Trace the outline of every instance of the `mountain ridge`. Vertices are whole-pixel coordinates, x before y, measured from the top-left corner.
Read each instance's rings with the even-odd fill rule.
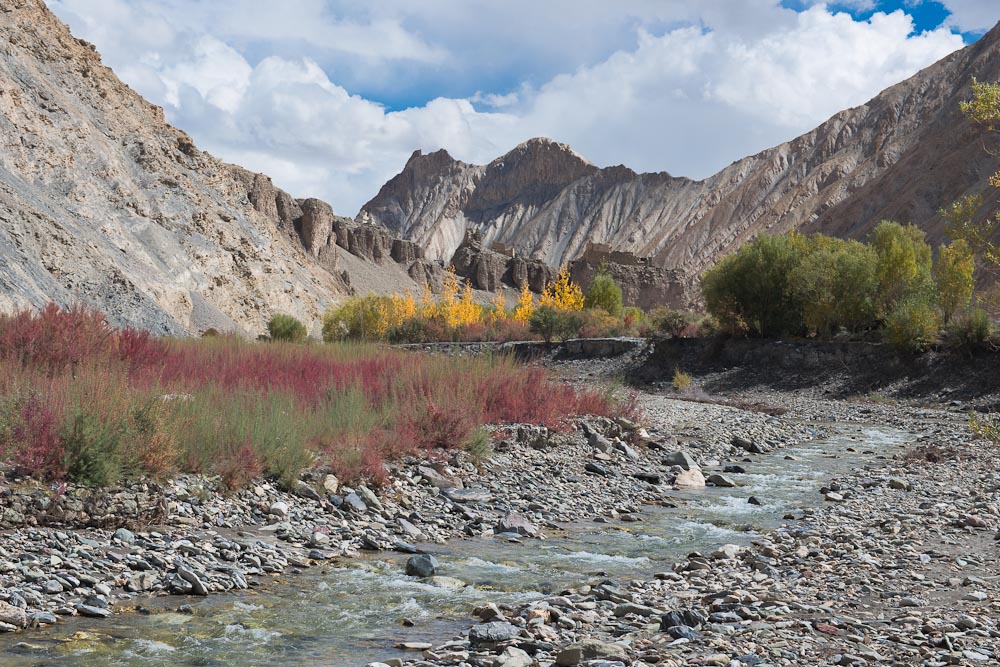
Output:
[[[651,257],[657,266],[678,271],[685,277],[687,301],[697,300],[697,277],[720,257],[761,232],[819,231],[857,238],[865,235],[883,217],[921,225],[934,243],[944,240],[943,223],[935,212],[964,194],[988,192],[988,177],[996,168],[996,159],[981,149],[978,131],[961,115],[956,102],[965,95],[973,75],[982,80],[1000,80],[1000,25],[977,42],[938,61],[908,79],[887,88],[866,103],[840,111],[808,133],[736,161],[706,179],[695,180],[663,172],[637,173],[623,166],[578,170],[575,162],[567,161],[565,172],[549,180],[566,183],[556,192],[533,193],[524,183],[509,179],[500,188],[488,165],[471,165],[433,153],[433,162],[416,153],[398,176],[390,180],[357,216],[425,245],[431,257],[447,261],[467,228],[479,233],[486,244],[499,242],[519,253],[559,266],[582,255],[588,242],[607,243],[616,249]],[[487,208],[474,206],[478,190],[499,191],[506,189],[511,195]],[[420,186],[411,193],[404,192],[407,170],[421,170]],[[501,158],[516,152],[526,153],[523,143]],[[421,202],[420,210],[407,207],[413,199]],[[558,145],[542,138],[527,143]],[[547,169],[559,171],[559,164],[548,163]]]

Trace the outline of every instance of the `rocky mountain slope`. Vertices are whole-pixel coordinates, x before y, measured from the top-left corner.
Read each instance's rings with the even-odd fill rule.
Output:
[[[160,333],[196,332],[208,327],[260,333],[272,312],[291,313],[315,326],[327,304],[353,291],[418,288],[409,274],[434,278],[435,268],[412,243],[395,241],[383,231],[334,216],[331,206],[314,199],[297,200],[273,186],[269,178],[223,162],[196,148],[189,136],[165,123],[162,110],[146,101],[119,80],[88,43],[77,40],[40,0],[5,0],[0,11],[0,311],[50,302],[86,302],[100,307],[115,323],[136,325]]]
[[[401,173],[387,183],[359,214],[359,220],[372,221],[426,246],[432,257],[448,260],[469,228],[480,233],[485,244],[500,242],[523,254],[557,265],[579,257],[590,241],[653,258],[654,265],[679,271],[687,287],[687,299],[695,298],[697,276],[720,257],[762,231],[785,231],[798,228],[857,238],[866,235],[881,218],[919,224],[934,242],[943,240],[943,223],[934,211],[966,193],[989,191],[988,176],[997,169],[997,158],[984,150],[981,132],[962,117],[957,103],[968,96],[970,80],[1000,80],[1000,26],[975,43],[886,90],[862,106],[840,112],[814,130],[791,141],[736,162],[705,180],[697,181],[662,173],[638,174],[622,166],[598,169],[565,145],[534,138],[486,166],[464,164],[442,150],[429,154],[413,153]]]

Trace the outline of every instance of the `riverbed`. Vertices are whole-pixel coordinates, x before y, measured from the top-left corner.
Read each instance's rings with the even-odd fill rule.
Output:
[[[439,574],[468,584],[459,590],[433,585],[404,575],[405,555],[382,553],[285,576],[253,591],[200,598],[135,599],[148,609],[99,621],[76,618],[28,635],[8,636],[0,667],[40,664],[79,666],[241,665],[354,666],[394,657],[413,657],[413,652],[394,648],[404,642],[437,644],[464,633],[474,622],[472,610],[482,604],[515,605],[564,589],[608,580],[644,579],[667,570],[692,552],[710,552],[725,544],[747,545],[762,532],[789,523],[808,525],[810,512],[825,501],[818,489],[830,480],[874,464],[914,437],[903,430],[850,424],[819,424],[828,435],[771,454],[720,463],[742,466],[746,472],[728,474],[740,487],[669,491],[660,505],[648,505],[635,521],[582,522],[546,531],[546,539],[479,537],[422,545],[440,561]]]

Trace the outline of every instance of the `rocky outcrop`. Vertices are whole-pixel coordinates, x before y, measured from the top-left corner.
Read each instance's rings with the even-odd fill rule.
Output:
[[[451,263],[457,275],[467,278],[475,289],[497,292],[505,286],[520,289],[526,282],[532,292],[540,293],[555,276],[555,271],[540,261],[511,256],[484,247],[480,235],[469,231],[451,259]]]
[[[647,311],[661,305],[681,303],[685,300],[685,286],[677,272],[648,264],[617,263],[609,261],[594,263],[582,259],[569,263],[571,279],[585,290],[590,284],[594,276],[603,265],[622,289],[623,302],[625,306],[637,306]]]
[[[995,156],[983,148],[982,132],[962,117],[957,103],[968,96],[971,79],[1000,80],[1000,26],[975,43],[886,90],[866,104],[840,112],[814,130],[791,141],[735,162],[706,180],[697,181],[662,173],[638,174],[622,166],[597,169],[567,147],[544,139],[531,140],[486,166],[464,164],[439,151],[428,155],[414,154],[403,169],[363,209],[359,216],[426,245],[430,257],[445,259],[455,252],[468,229],[480,233],[486,247],[500,241],[521,257],[539,258],[553,268],[581,256],[589,242],[603,243],[641,257],[652,257],[654,266],[677,271],[684,287],[683,297],[670,290],[671,297],[685,302],[696,298],[697,277],[720,257],[762,232],[784,232],[795,228],[861,239],[884,217],[914,223],[926,230],[932,243],[944,240],[943,222],[935,211],[966,194],[991,192],[987,179],[997,168]]]

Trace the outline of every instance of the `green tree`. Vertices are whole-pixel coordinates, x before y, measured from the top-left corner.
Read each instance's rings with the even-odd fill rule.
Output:
[[[790,282],[790,274],[800,264],[808,246],[805,237],[795,234],[780,236],[763,234],[742,247],[734,254],[727,256],[703,275],[701,283],[707,309],[724,326],[733,331],[744,331],[755,336],[778,336],[798,332],[802,327],[802,302]]]
[[[854,332],[870,327],[874,324],[878,284],[876,272],[877,258],[874,250],[857,241],[847,241],[817,234],[809,238],[809,249],[802,261],[792,272],[789,279],[802,305],[803,321],[806,327],[814,330],[819,334],[835,333],[841,326]]]
[[[268,330],[272,340],[280,341],[299,342],[305,340],[308,332],[304,324],[292,316],[284,314],[275,314],[268,323]]]
[[[623,311],[623,298],[621,288],[609,272],[606,265],[602,264],[593,278],[588,288],[584,302],[584,307],[589,309],[600,308],[614,316],[621,316]]]
[[[925,233],[912,224],[904,226],[892,221],[881,221],[872,233],[870,244],[877,256],[878,304],[881,318],[894,311],[899,304],[917,295],[927,295],[933,288],[931,247],[925,242]]]
[[[950,245],[940,245],[934,265],[934,275],[936,282],[939,306],[941,310],[944,326],[948,325],[953,315],[968,306],[972,296],[974,284],[973,277],[975,265],[973,253],[965,239],[956,239]]]

